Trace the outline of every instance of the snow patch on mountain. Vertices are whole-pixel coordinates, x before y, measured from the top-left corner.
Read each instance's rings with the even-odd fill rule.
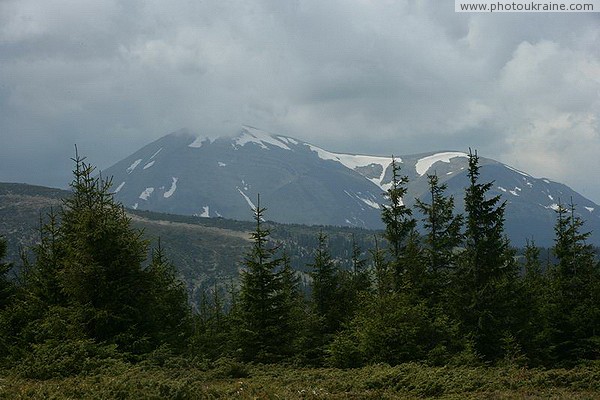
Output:
[[[524,172],[510,166],[505,164],[503,164],[504,166],[505,167],[524,176],[527,177],[531,177],[530,175]],[[548,181],[547,183],[549,183]]]
[[[125,185],[125,181],[123,181],[115,190],[113,193],[115,194],[119,192],[123,187]]]
[[[376,209],[380,209],[380,204],[370,199],[365,198],[358,196],[357,196],[359,200],[360,200],[370,207]]]
[[[138,206],[138,205],[137,201],[132,207],[133,210],[137,210]]]
[[[199,136],[195,138],[195,139],[192,143],[188,144],[188,147],[193,148],[200,148],[205,143],[210,144],[211,142],[210,138],[204,137]]]
[[[209,206],[203,206],[203,212],[198,216],[204,218],[209,218]]]
[[[143,169],[145,170],[153,166],[155,162],[153,159],[152,161],[151,161],[145,165],[144,165]]]
[[[311,144],[304,144],[309,147],[311,151],[315,152],[319,158],[327,161],[329,160],[338,162],[350,169],[355,170],[360,167],[365,167],[371,165],[381,165],[382,171],[379,177],[371,178],[367,178],[382,189],[387,190],[390,185],[382,183],[386,171],[392,161],[391,157],[360,155],[346,154],[329,152]],[[396,158],[396,162],[400,163],[403,161],[399,158]]]
[[[243,146],[248,143],[254,143],[265,149],[270,148],[265,144],[269,144],[287,150],[292,150],[284,142],[282,138],[268,134],[268,133],[252,127],[248,126],[244,126],[242,132],[239,136],[235,138],[235,146]]]
[[[142,161],[142,159],[137,159],[126,169],[127,173],[130,174]]]
[[[299,142],[292,138],[281,136],[277,136],[278,139],[287,143],[290,144],[298,145],[299,143]]]
[[[164,198],[168,198],[172,196],[173,195],[177,188],[177,184],[178,178],[174,177],[172,177],[172,183],[170,189],[166,192],[163,195]]]
[[[254,204],[242,190],[238,187],[236,187],[238,191],[243,197],[247,203],[253,211],[256,210],[256,206]]]
[[[219,160],[218,165],[220,167],[225,167],[227,164],[223,162],[220,162]]]
[[[354,198],[359,200],[368,206],[375,209],[380,209],[380,204],[375,201],[371,199],[360,196],[362,195],[362,193],[354,194],[350,193],[346,190],[344,190],[344,194],[345,192],[349,197]]]
[[[147,187],[139,196],[139,198],[143,200],[147,200],[154,191],[154,188],[152,187]]]
[[[149,159],[151,160],[161,152],[163,148],[162,147],[158,149]]]
[[[591,213],[594,211],[594,207],[583,207]]]
[[[435,154],[422,158],[418,160],[415,166],[416,172],[422,177],[430,169],[432,165],[438,162],[442,162],[449,163],[451,159],[458,157],[468,157],[466,153],[460,152],[444,152]]]

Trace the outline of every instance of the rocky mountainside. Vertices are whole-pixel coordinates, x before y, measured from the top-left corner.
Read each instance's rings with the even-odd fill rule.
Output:
[[[204,217],[220,217],[250,221],[259,193],[262,206],[266,206],[268,219],[279,222],[318,225],[352,226],[376,229],[382,228],[380,204],[385,203],[383,194],[391,182],[391,157],[334,153],[290,137],[268,133],[245,125],[237,136],[212,139],[199,137],[186,130],[175,132],[147,145],[103,172],[104,176],[112,176],[117,199],[130,208]],[[515,246],[523,246],[526,238],[534,238],[539,245],[552,245],[555,210],[560,202],[576,204],[578,213],[587,221],[586,228],[598,232],[593,243],[600,243],[600,207],[564,185],[542,178],[537,178],[492,159],[481,158],[481,182],[495,181],[491,195],[500,194],[507,202],[506,229]],[[467,184],[467,154],[459,151],[443,151],[412,155],[397,156],[402,175],[409,176],[408,193],[404,200],[409,206],[418,198],[427,198],[427,174],[437,173],[441,182],[448,184],[448,194],[455,197],[457,208],[462,210],[464,189]]]

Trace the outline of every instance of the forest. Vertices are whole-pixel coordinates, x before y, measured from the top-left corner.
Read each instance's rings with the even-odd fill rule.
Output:
[[[33,249],[33,257],[24,252],[17,280],[10,277],[11,264],[0,263],[0,393],[15,398],[278,398],[393,398],[397,396],[443,396],[496,392],[510,397],[514,390],[526,390],[543,398],[549,392],[567,397],[587,396],[600,390],[600,262],[575,204],[558,204],[552,257],[544,257],[532,237],[520,258],[502,229],[506,203],[488,193],[493,183],[480,181],[477,152],[470,152],[464,214],[458,212],[436,175],[428,175],[430,199],[417,201],[413,210],[402,203],[407,181],[397,162],[392,162],[393,176],[381,214],[386,230],[374,238],[374,248],[363,249],[354,243],[343,265],[331,256],[327,234],[319,233],[310,265],[308,285],[303,284],[285,252],[270,236],[267,208],[256,202],[251,248],[240,262],[240,278],[226,289],[206,290],[193,311],[184,285],[159,240],[147,260],[149,243],[132,225],[124,207],[113,200],[110,179],[103,179],[83,158],[75,156],[71,196],[59,208],[42,217],[39,242]],[[6,253],[6,241],[0,237],[0,261]]]

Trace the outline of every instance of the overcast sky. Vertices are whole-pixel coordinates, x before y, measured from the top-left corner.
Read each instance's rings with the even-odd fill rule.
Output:
[[[304,140],[333,151],[388,155],[477,148],[482,156],[494,158],[537,176],[561,181],[600,204],[600,13],[576,14],[456,14],[452,0],[393,1],[385,0],[170,0],[0,0],[0,181],[13,181],[64,187],[69,183],[74,143],[91,162],[104,169],[157,138],[186,126],[203,136],[234,135],[243,123]]]

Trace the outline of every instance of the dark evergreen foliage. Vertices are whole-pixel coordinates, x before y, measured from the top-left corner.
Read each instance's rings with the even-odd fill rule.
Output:
[[[390,204],[382,205],[382,219],[385,225],[385,237],[389,244],[396,289],[401,290],[405,264],[400,261],[408,241],[409,236],[416,226],[416,222],[412,216],[412,210],[404,204],[403,199],[407,192],[406,184],[408,183],[408,176],[400,176],[400,166],[392,156],[392,178],[390,187],[385,194]]]
[[[13,289],[13,283],[9,280],[8,275],[9,270],[11,269],[11,265],[8,263],[2,262],[2,259],[6,256],[7,248],[7,244],[5,239],[0,236],[0,311],[4,309],[8,305]]]
[[[322,325],[321,332],[324,334],[331,334],[337,331],[340,327],[341,319],[339,303],[340,281],[340,273],[331,256],[328,250],[327,243],[327,236],[321,231],[318,236],[318,246],[315,251],[314,262],[310,264],[312,281],[311,294],[315,312],[317,316],[322,319]]]
[[[494,182],[479,183],[480,168],[477,153],[470,152],[468,176],[470,183],[465,192],[466,229],[465,234],[465,249],[461,255],[457,270],[454,276],[453,293],[454,311],[456,316],[461,323],[465,334],[470,336],[474,341],[476,351],[488,359],[496,359],[502,356],[503,352],[500,341],[504,335],[509,334],[512,328],[512,308],[516,293],[515,279],[517,270],[508,241],[505,237],[503,228],[505,203],[500,203],[500,196],[486,197]]]
[[[552,295],[549,301],[549,333],[551,337],[552,347],[551,356],[554,361],[562,360],[569,363],[582,359],[597,359],[600,355],[600,305],[598,301],[600,297],[600,274],[598,261],[594,258],[594,249],[585,242],[591,233],[581,231],[584,223],[576,213],[573,203],[567,208],[560,203],[556,211],[557,219],[555,227],[556,237],[553,251],[558,260],[558,264],[552,270]]]
[[[291,352],[293,338],[290,334],[292,313],[290,297],[294,297],[295,283],[290,274],[289,265],[283,267],[284,259],[277,256],[278,247],[269,244],[269,230],[263,227],[264,213],[265,209],[260,207],[260,197],[254,212],[256,227],[251,234],[253,245],[252,249],[246,256],[244,262],[244,269],[241,274],[240,299],[239,309],[240,313],[240,329],[237,334],[243,360],[255,360],[265,362],[273,362],[289,356]]]
[[[417,198],[415,206],[423,215],[423,224],[425,231],[423,243],[423,256],[427,272],[430,276],[425,291],[432,304],[440,303],[442,294],[447,290],[447,283],[456,266],[457,260],[457,250],[462,243],[462,235],[461,231],[463,219],[461,215],[454,214],[454,200],[452,196],[448,197],[444,195],[447,185],[439,183],[438,175],[428,175],[429,191],[430,196],[429,203]]]
[[[2,333],[18,344],[11,349],[11,356],[15,359],[71,341],[79,341],[87,346],[114,346],[121,353],[142,354],[166,344],[182,350],[187,339],[189,316],[186,295],[174,272],[159,248],[149,268],[143,268],[148,245],[141,237],[141,232],[130,228],[130,221],[121,205],[114,202],[110,189],[110,181],[92,175],[95,169],[78,156],[74,159],[75,165],[71,197],[67,198],[59,211],[50,213],[41,228],[40,243],[34,250],[35,261],[29,262],[26,258],[14,301],[1,320]]]
[[[151,262],[146,271],[149,276],[149,286],[146,290],[146,295],[153,306],[148,315],[149,331],[154,332],[154,346],[167,344],[179,352],[183,351],[186,344],[186,339],[191,335],[192,321],[191,309],[188,304],[187,292],[184,283],[178,279],[175,266],[167,259],[159,237],[157,247],[152,250]]]
[[[252,246],[245,256],[239,283],[231,282],[228,294],[220,283],[202,291],[196,314],[191,313],[183,283],[177,277],[176,267],[168,261],[160,239],[146,262],[148,243],[132,227],[123,207],[113,201],[109,181],[93,176],[93,168],[76,156],[72,194],[58,211],[53,210],[40,225],[40,239],[31,260],[24,257],[20,277],[14,282],[6,277],[10,266],[0,262],[0,358],[25,377],[43,379],[84,373],[91,368],[103,368],[125,360],[165,365],[167,359],[183,361],[174,354],[189,356],[186,362],[212,365],[226,377],[241,377],[248,373],[240,361],[267,363],[277,362],[350,368],[378,362],[396,364],[415,361],[438,365],[496,363],[507,366],[565,366],[600,358],[600,266],[594,249],[585,242],[589,236],[574,205],[557,207],[555,259],[542,262],[539,249],[529,240],[519,262],[503,232],[505,203],[489,195],[493,182],[481,183],[478,154],[470,152],[464,218],[454,213],[454,198],[443,195],[446,188],[435,175],[428,176],[430,198],[416,201],[416,209],[423,213],[423,236],[418,233],[411,209],[404,204],[406,177],[401,177],[395,159],[392,163],[392,183],[381,216],[387,227],[382,238],[375,236],[373,247],[365,252],[349,236],[336,239],[333,246],[346,247],[345,257],[331,257],[329,238],[323,231],[315,238],[302,237],[303,257],[311,257],[306,250],[314,248],[314,258],[306,266],[310,296],[302,295],[300,273],[292,268],[289,255],[272,242],[259,201],[254,213],[255,224],[251,236]],[[0,261],[6,253],[6,242],[0,237]]]

